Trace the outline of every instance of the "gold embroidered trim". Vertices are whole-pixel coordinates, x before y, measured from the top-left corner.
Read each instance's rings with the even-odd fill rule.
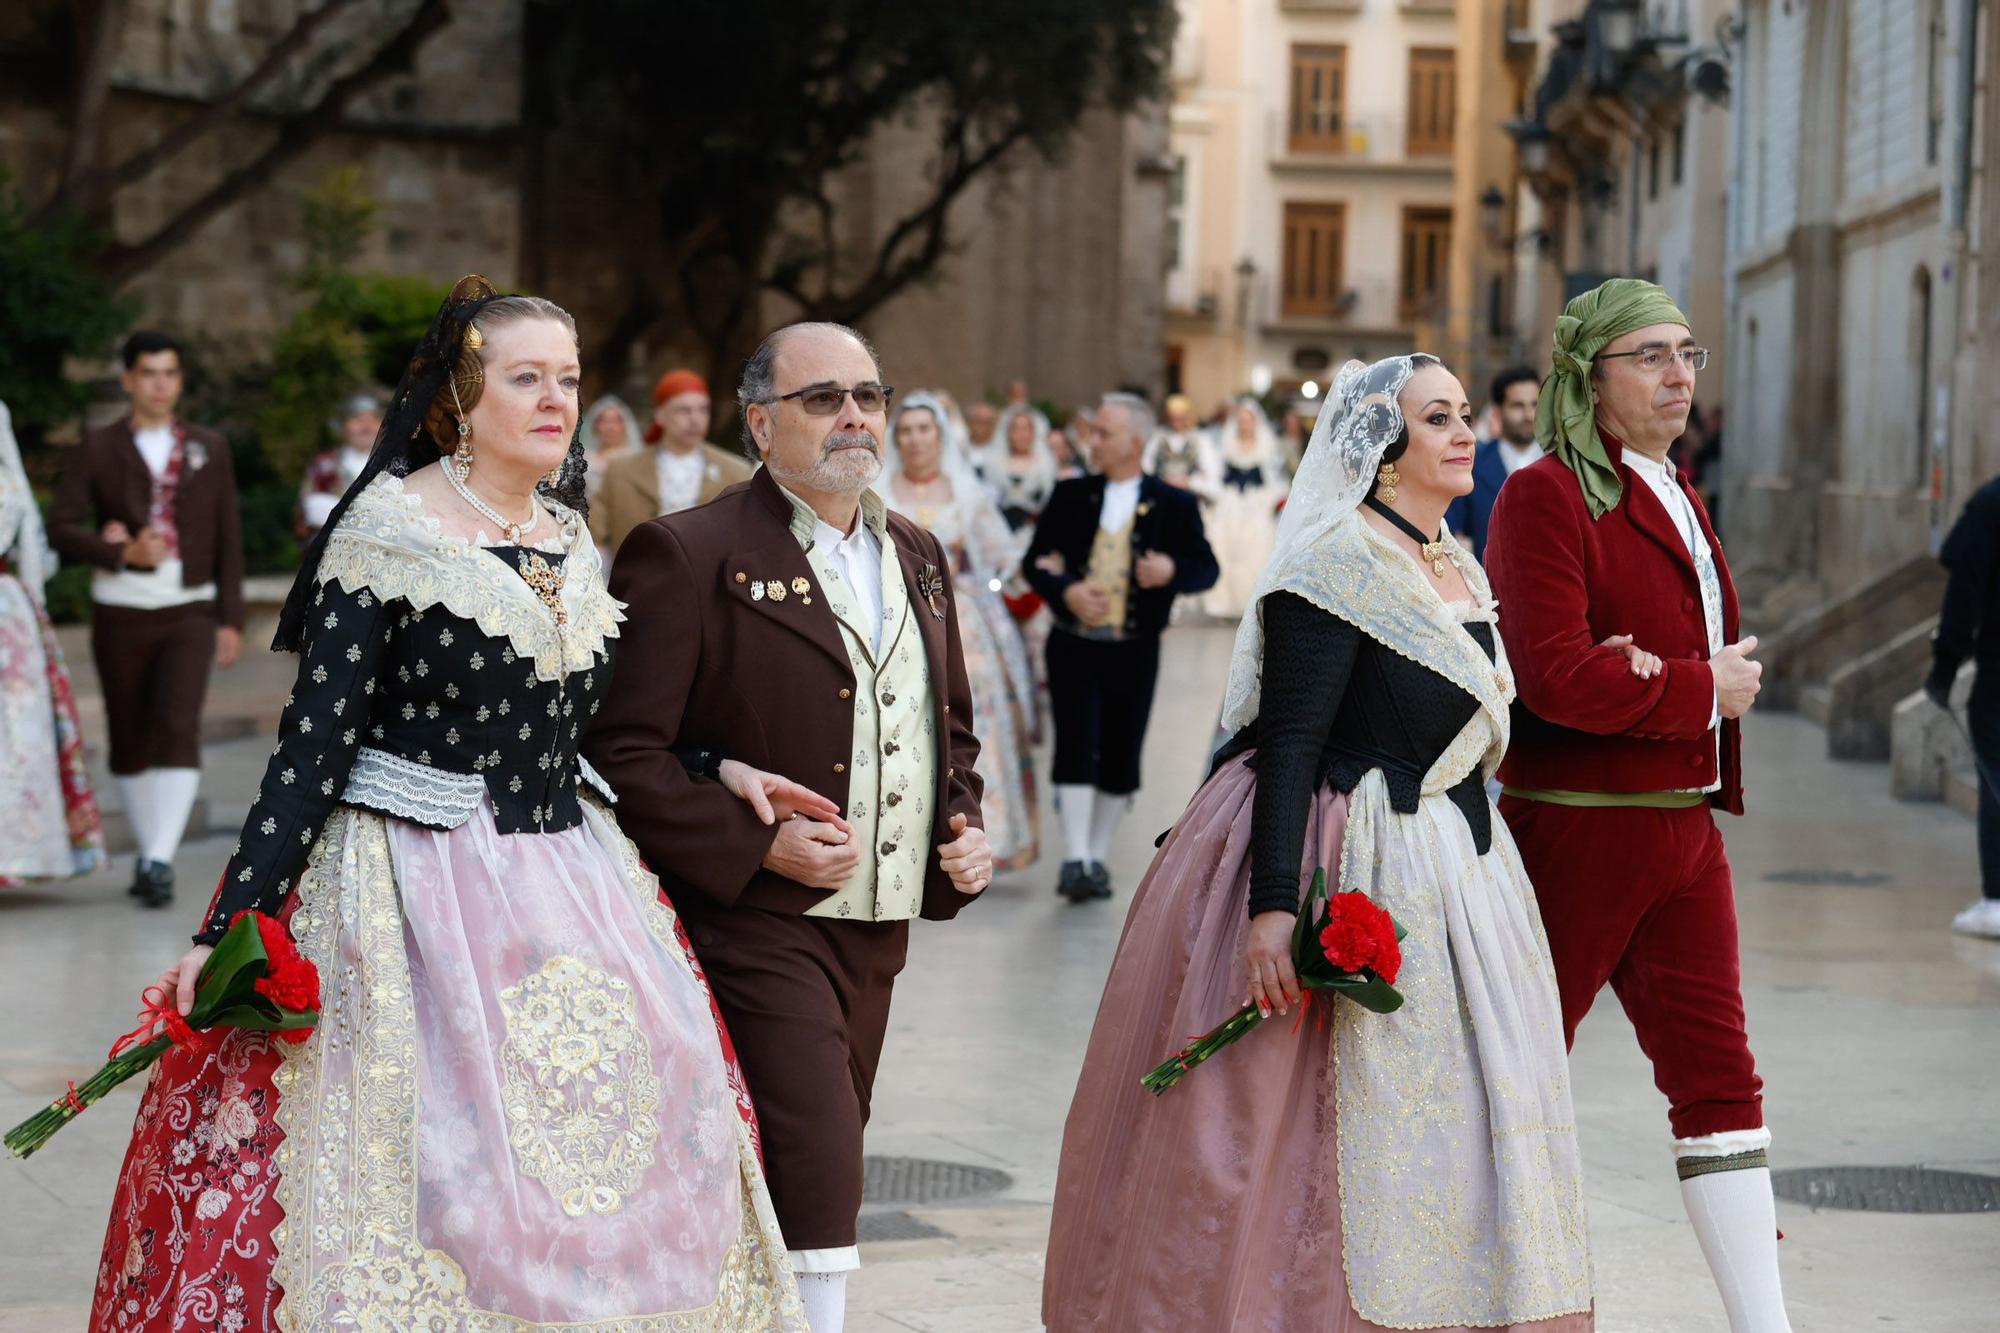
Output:
[[[337,582],[350,594],[365,587],[383,599],[401,598],[420,611],[436,604],[477,624],[485,633],[508,640],[518,654],[533,659],[537,677],[548,682],[591,667],[605,651],[606,640],[618,637],[623,609],[603,585],[600,557],[574,512],[558,507],[568,550],[559,597],[567,624],[559,626],[543,596],[510,567],[467,540],[449,536],[398,478],[385,472],[356,497],[326,545],[317,574],[319,582]]]
[[[273,1078],[280,1095],[274,1118],[285,1135],[274,1156],[274,1200],[283,1214],[273,1233],[273,1279],[283,1290],[275,1321],[286,1329],[350,1328],[375,1333],[738,1333],[780,1333],[804,1328],[803,1311],[788,1271],[784,1242],[770,1207],[748,1126],[738,1117],[735,1124],[741,1191],[739,1235],[722,1262],[715,1300],[705,1308],[582,1322],[536,1323],[470,1306],[464,1271],[448,1256],[417,1241],[417,1037],[402,914],[383,816],[340,806],[322,831],[299,883],[292,933],[326,980],[321,1022],[307,1042],[291,1048]],[[617,850],[626,882],[643,903],[649,931],[687,976],[694,973],[674,934],[674,918],[631,843],[593,799],[585,799],[586,819]],[[336,1049],[352,1073],[336,1081],[326,1067]]]
[[[630,984],[572,957],[560,954],[498,995],[507,1034],[501,1049],[503,1095],[511,1142],[521,1173],[546,1185],[569,1216],[616,1212],[645,1169],[653,1163],[660,1092],[648,1043],[639,1027]]]

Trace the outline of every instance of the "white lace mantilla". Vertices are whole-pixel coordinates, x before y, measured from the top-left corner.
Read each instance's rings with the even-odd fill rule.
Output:
[[[476,775],[450,772],[371,747],[359,748],[340,801],[438,829],[454,829],[470,818],[487,792],[484,779]]]
[[[325,548],[316,576],[321,583],[336,582],[350,593],[366,588],[385,599],[403,599],[416,611],[438,605],[475,623],[488,634],[508,640],[518,654],[534,660],[537,678],[554,682],[567,673],[589,669],[605,651],[605,641],[618,637],[623,608],[602,585],[601,558],[574,512],[555,504],[566,551],[562,596],[568,623],[559,630],[548,609],[521,576],[481,546],[448,534],[399,477],[384,472],[355,498]]]

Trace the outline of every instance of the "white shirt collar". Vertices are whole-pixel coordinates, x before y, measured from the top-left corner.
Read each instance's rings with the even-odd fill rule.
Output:
[[[1675,475],[1668,462],[1653,459],[1627,446],[1621,459],[1637,473],[1655,487],[1672,487],[1675,483]]]

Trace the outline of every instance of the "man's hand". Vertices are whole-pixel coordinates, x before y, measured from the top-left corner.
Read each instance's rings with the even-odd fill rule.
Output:
[[[842,818],[839,806],[831,800],[788,778],[752,767],[737,760],[728,759],[721,762],[718,779],[726,789],[751,806],[761,822],[766,825],[801,817],[831,824],[843,833],[851,833],[851,826]]]
[[[1109,617],[1111,605],[1109,595],[1100,587],[1085,580],[1070,584],[1063,592],[1064,603],[1078,621],[1089,626],[1103,625]]]
[[[1642,679],[1649,679],[1660,674],[1665,666],[1660,658],[1637,647],[1632,635],[1614,635],[1604,641],[1600,646],[1612,649],[1625,656],[1634,675]]]
[[[234,627],[222,626],[217,631],[215,664],[219,669],[231,669],[240,659],[242,651],[242,632]]]
[[[808,887],[832,891],[840,889],[860,863],[860,852],[848,833],[829,823],[801,817],[783,822],[762,863],[765,868]]]
[[[167,559],[165,540],[157,530],[149,526],[123,545],[123,562],[128,567],[140,570],[155,569]]]
[[[940,866],[949,875],[958,891],[968,895],[976,895],[990,885],[992,874],[992,859],[984,829],[970,826],[964,813],[951,816],[948,826],[955,839],[939,847]]]
[[[100,533],[101,540],[108,544],[122,547],[131,541],[130,530],[120,521],[112,520],[104,526]]]
[[[1737,643],[1725,646],[1710,661],[1716,689],[1718,707],[1722,717],[1736,719],[1747,714],[1760,689],[1762,665],[1748,659],[1755,650],[1759,640],[1754,636],[1749,636]]]
[[[1049,551],[1034,562],[1036,568],[1053,577],[1062,577],[1066,571],[1066,560],[1060,551]]]
[[[1947,674],[1943,672],[1941,667],[1934,667],[1924,681],[1923,690],[1928,699],[1938,708],[1947,712],[1951,711],[1951,693],[1957,671]]]
[[[1143,589],[1157,589],[1169,585],[1175,576],[1176,566],[1172,557],[1160,552],[1150,550],[1143,553],[1134,564],[1135,579]]]

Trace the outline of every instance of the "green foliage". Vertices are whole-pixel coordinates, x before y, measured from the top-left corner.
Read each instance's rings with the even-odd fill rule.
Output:
[[[342,168],[302,200],[307,258],[296,284],[308,300],[277,337],[261,390],[264,402],[256,418],[256,436],[274,475],[296,480],[315,453],[334,444],[338,405],[358,388],[394,384],[434,314],[445,287],[426,279],[350,271],[374,223],[376,203],[365,191],[357,168]]]
[[[34,222],[6,172],[0,169],[0,400],[8,404],[23,445],[31,447],[49,427],[77,416],[90,397],[90,385],[71,381],[65,374],[65,357],[100,358],[131,320],[132,305],[89,269],[87,258],[97,238],[89,228],[63,217],[42,225]]]

